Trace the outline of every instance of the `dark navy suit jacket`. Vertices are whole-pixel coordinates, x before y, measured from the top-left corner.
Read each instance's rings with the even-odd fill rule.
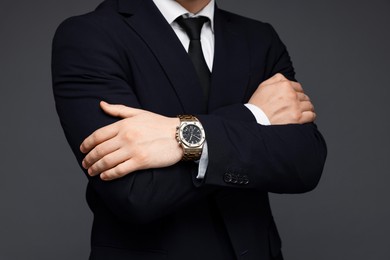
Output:
[[[317,184],[322,171],[326,155],[325,142],[314,124],[274,126],[262,126],[256,123],[254,116],[244,105],[261,82],[280,72],[293,81],[294,71],[286,48],[270,25],[242,17],[216,8],[215,15],[215,55],[209,101],[207,109],[202,101],[202,92],[192,64],[184,48],[172,29],[151,0],[106,0],[94,12],[68,19],[59,26],[54,39],[52,61],[53,83],[56,106],[67,139],[80,164],[83,157],[79,150],[80,143],[96,129],[119,120],[104,114],[99,107],[99,101],[104,100],[108,102],[144,109],[164,115],[192,114],[197,116],[202,123],[206,132],[209,155],[209,163],[205,180],[196,180],[198,165],[194,162],[181,162],[167,168],[143,170],[114,181],[104,182],[97,177],[88,179],[87,199],[94,216],[91,240],[91,260],[105,259],[171,259],[175,260],[194,259],[254,259],[258,260],[281,259],[281,244],[270,209],[268,192],[285,193],[300,193],[312,190]]]

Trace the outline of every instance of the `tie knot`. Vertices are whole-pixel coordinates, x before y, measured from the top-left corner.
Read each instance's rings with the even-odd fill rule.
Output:
[[[198,17],[192,18],[186,18],[180,17],[176,19],[177,23],[185,30],[191,41],[192,40],[200,40],[201,29],[202,29],[204,23],[208,22],[210,20],[206,17],[202,16]]]

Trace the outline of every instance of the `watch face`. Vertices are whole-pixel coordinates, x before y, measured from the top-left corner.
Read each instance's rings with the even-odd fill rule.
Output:
[[[182,139],[186,144],[187,145],[192,147],[201,145],[202,144],[204,140],[204,136],[202,132],[202,130],[198,125],[194,124],[186,124],[182,129],[181,133]]]

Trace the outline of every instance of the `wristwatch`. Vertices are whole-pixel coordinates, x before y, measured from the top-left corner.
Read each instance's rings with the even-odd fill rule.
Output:
[[[197,118],[191,115],[180,115],[176,116],[180,119],[180,124],[176,130],[176,138],[179,144],[182,146],[184,153],[182,160],[185,161],[195,161],[200,159],[202,152],[205,139],[205,132],[201,124]]]

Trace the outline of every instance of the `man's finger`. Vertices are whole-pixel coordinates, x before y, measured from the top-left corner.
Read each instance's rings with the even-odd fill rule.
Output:
[[[85,139],[80,146],[80,151],[83,153],[87,153],[95,147],[103,142],[108,140],[117,135],[118,131],[116,122],[112,124],[104,127],[103,127],[97,130]]]
[[[129,157],[130,157],[129,153],[124,149],[120,149],[118,150],[113,152],[109,154],[108,154],[96,162],[88,169],[88,173],[90,176],[94,176],[114,168],[118,165],[130,159]]]
[[[139,165],[137,164],[135,160],[129,159],[131,160],[127,160],[113,168],[110,169],[100,174],[100,178],[105,181],[108,181],[123,177],[124,176],[139,169]]]
[[[303,124],[305,123],[309,123],[315,121],[316,117],[316,113],[315,113],[311,111],[306,111],[302,113],[302,116],[299,123]]]
[[[106,102],[102,101],[101,100],[100,105],[104,112],[112,116],[117,117],[125,118],[132,117],[144,111],[145,110],[137,109],[133,108],[122,105],[114,104],[110,104]]]
[[[301,92],[297,92],[299,101],[310,101],[310,97],[305,94]]]
[[[116,138],[112,138],[112,139],[107,140],[93,148],[85,157],[82,163],[83,168],[87,169],[89,168],[95,163],[107,155],[117,150],[121,147],[121,145],[120,141]]]
[[[314,112],[314,108],[313,104],[309,101],[302,101],[304,102],[300,102],[300,107],[302,112],[308,111],[313,112]]]
[[[291,85],[296,92],[303,93],[303,89],[300,83],[292,81],[290,81],[291,83]]]

